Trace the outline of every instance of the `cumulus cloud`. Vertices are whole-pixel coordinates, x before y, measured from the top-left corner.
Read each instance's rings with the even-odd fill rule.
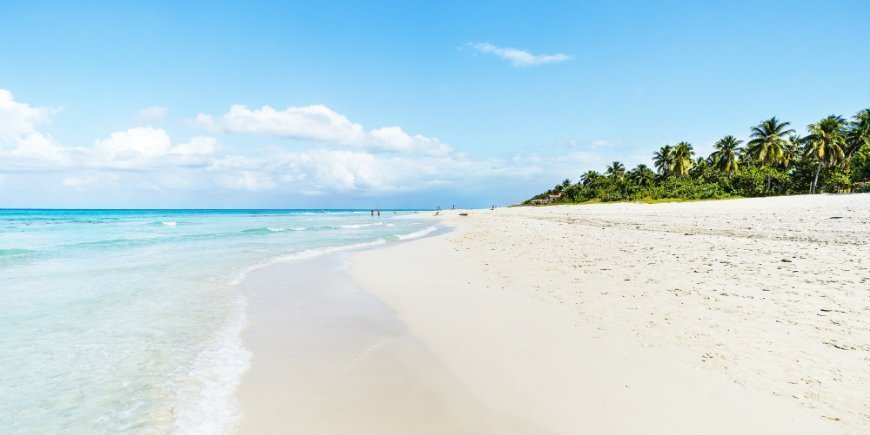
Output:
[[[357,148],[373,151],[388,152],[421,153],[435,155],[446,155],[452,151],[451,147],[435,138],[409,134],[399,127],[385,127],[367,131],[362,125],[352,122],[345,116],[323,105],[289,107],[283,110],[277,110],[269,106],[264,106],[258,109],[251,109],[243,105],[233,105],[228,112],[216,118],[206,114],[197,114],[196,121],[200,126],[210,130],[246,134],[263,134]]]
[[[171,149],[171,154],[172,154],[182,157],[188,157],[207,156],[214,153],[217,142],[216,138],[205,136],[197,136],[192,138],[189,142],[180,144]]]
[[[65,160],[65,155],[62,149],[50,135],[38,131],[37,127],[41,124],[47,122],[50,117],[61,109],[36,107],[16,101],[11,92],[0,88],[0,155],[14,160],[15,165],[21,167],[29,166],[34,161],[44,160],[57,163]]]
[[[215,151],[216,139],[212,137],[198,136],[193,138],[188,142],[173,146],[169,136],[165,130],[152,127],[136,127],[126,130],[113,132],[109,137],[97,140],[93,149],[94,165],[126,169],[135,169],[160,164],[193,164],[206,161]]]
[[[39,127],[60,111],[59,109],[35,107],[15,100],[11,91],[0,89],[0,154],[6,170],[57,170],[75,168],[101,168],[134,170],[165,165],[205,165],[215,150],[217,140],[211,137],[198,136],[185,143],[173,145],[165,130],[152,127],[137,127],[111,133],[108,137],[96,140],[93,147],[71,147],[60,144],[50,135],[39,131]],[[95,183],[83,183],[80,177],[69,177],[63,180],[64,186],[79,187]]]
[[[401,176],[395,163],[398,159],[362,152],[342,150],[312,149],[307,151],[285,153],[277,157],[269,169],[280,171],[288,182],[305,184],[305,190],[309,193],[344,191],[352,191],[385,192],[395,190],[396,184]]]
[[[468,43],[467,45],[480,53],[493,55],[507,61],[514,67],[529,67],[562,62],[572,59],[571,56],[561,53],[537,55],[521,49],[500,47],[487,43]]]
[[[173,192],[189,199],[199,198],[198,194],[237,191],[291,198],[295,195],[320,196],[324,202],[335,196],[351,200],[426,192],[461,191],[471,189],[507,189],[507,185],[526,186],[538,179],[548,179],[554,174],[567,174],[596,158],[592,153],[574,153],[558,156],[521,155],[505,157],[475,157],[454,151],[436,139],[407,133],[399,127],[385,127],[368,130],[324,106],[312,106],[278,111],[266,108],[252,110],[237,105],[226,115],[216,119],[202,115],[200,120],[217,130],[264,133],[310,140],[296,149],[251,146],[228,148],[209,136],[195,136],[184,142],[175,142],[166,130],[152,126],[140,126],[112,132],[85,146],[64,146],[38,129],[58,111],[34,107],[15,101],[10,92],[0,90],[0,181],[0,200],[7,200],[17,194],[26,201],[50,193],[67,192],[99,198],[103,194],[126,198],[137,193],[168,195]]]
[[[216,179],[219,185],[232,189],[239,190],[255,191],[266,190],[274,188],[276,184],[272,178],[266,174],[250,171],[242,171],[237,173],[223,174],[219,175]]]
[[[36,130],[36,126],[46,121],[52,114],[57,113],[60,109],[34,107],[27,104],[16,101],[10,90],[0,89],[0,140],[7,141],[16,141],[33,134],[39,134]]]
[[[137,127],[122,131],[113,132],[108,138],[96,140],[95,152],[104,162],[133,166],[147,163],[157,157],[167,154],[171,146],[170,139],[164,130],[151,127]]]

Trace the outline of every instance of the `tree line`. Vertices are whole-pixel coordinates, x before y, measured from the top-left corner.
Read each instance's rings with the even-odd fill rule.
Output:
[[[568,178],[553,188],[526,201],[554,197],[554,202],[572,202],[677,199],[701,199],[831,192],[870,192],[870,109],[864,109],[848,120],[842,116],[831,115],[807,127],[806,135],[800,136],[789,124],[772,117],[751,128],[749,138],[745,143],[731,134],[714,143],[714,151],[708,157],[696,156],[692,144],[685,142],[663,146],[653,154],[653,169],[641,163],[629,171],[618,160],[609,165],[603,173],[593,170],[585,171],[575,184]]]

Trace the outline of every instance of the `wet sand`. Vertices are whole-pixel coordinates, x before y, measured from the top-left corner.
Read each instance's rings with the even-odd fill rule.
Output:
[[[251,367],[243,378],[237,395],[244,413],[238,432],[256,434],[282,433],[317,434],[498,433],[539,432],[535,427],[515,417],[498,415],[474,397],[407,329],[391,310],[374,297],[356,287],[346,274],[347,254],[332,254],[320,258],[275,265],[252,273],[242,284],[248,300],[248,325],[242,336],[245,345],[253,354]]]

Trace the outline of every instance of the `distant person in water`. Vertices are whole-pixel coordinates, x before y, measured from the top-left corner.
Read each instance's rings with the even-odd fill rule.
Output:
[[[455,204],[453,204],[451,210],[455,210]]]
[[[374,209],[371,209],[371,216],[374,217]]]
[[[381,215],[380,209],[378,209],[377,212],[377,216],[380,217]]]

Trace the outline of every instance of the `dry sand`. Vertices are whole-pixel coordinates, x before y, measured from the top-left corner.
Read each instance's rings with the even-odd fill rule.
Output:
[[[444,211],[441,218],[458,232],[353,255],[352,276],[366,290],[392,308],[411,334],[476,403],[499,416],[509,416],[552,433],[865,433],[870,425],[870,194],[835,196],[806,196],[689,203],[588,205],[470,211],[468,218]]]

